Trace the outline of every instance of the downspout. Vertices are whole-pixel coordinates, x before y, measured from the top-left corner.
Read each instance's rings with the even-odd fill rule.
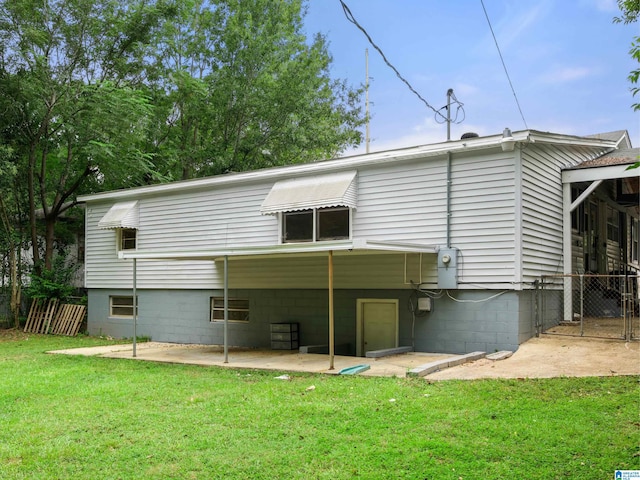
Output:
[[[132,299],[133,307],[133,352],[132,356],[135,358],[137,355],[137,259],[133,257],[133,301]]]
[[[450,150],[447,154],[447,160],[446,183],[446,244],[447,248],[451,248],[451,167],[452,161],[451,154]]]
[[[334,370],[335,343],[334,312],[334,300],[333,271],[333,251],[329,249],[328,256],[328,285],[329,307],[329,370]]]
[[[228,295],[228,257],[226,254],[224,257],[224,270],[223,303],[224,317],[223,315],[224,323],[223,330],[223,334],[224,364],[228,363],[228,322],[229,318]]]

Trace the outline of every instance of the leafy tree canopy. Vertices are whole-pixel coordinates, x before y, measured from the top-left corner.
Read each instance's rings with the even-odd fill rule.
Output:
[[[156,76],[154,98],[160,98],[151,137],[157,166],[163,174],[175,178],[186,178],[279,165],[312,161],[334,156],[346,148],[361,143],[361,134],[357,129],[364,121],[358,106],[361,91],[351,89],[343,82],[331,79],[329,73],[331,59],[324,36],[317,35],[309,42],[302,32],[303,5],[300,0],[203,1],[189,0],[181,3],[176,20],[165,24],[159,39],[155,60]]]
[[[307,39],[301,30],[305,9],[303,0],[0,0],[0,144],[11,148],[17,183],[24,186],[28,203],[30,238],[36,265],[42,257],[37,242],[44,237],[44,265],[51,268],[57,221],[74,203],[78,194],[178,179],[328,158],[361,141],[360,127],[365,121],[358,106],[360,91],[329,77],[331,59],[324,36]]]

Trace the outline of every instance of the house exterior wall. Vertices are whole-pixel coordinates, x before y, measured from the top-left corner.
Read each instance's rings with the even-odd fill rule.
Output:
[[[446,233],[446,158],[442,157],[419,160],[403,164],[383,164],[358,170],[358,207],[354,215],[353,226],[353,237],[377,240],[397,240],[437,245],[443,243]]]
[[[468,150],[461,148],[401,156],[402,152],[354,161],[343,160],[214,178],[215,181],[144,189],[140,195],[134,190],[87,199],[86,246],[86,285],[89,290],[89,333],[123,337],[131,336],[131,319],[109,317],[109,295],[131,295],[134,261],[117,258],[115,231],[98,229],[98,223],[116,201],[137,200],[139,209],[138,252],[181,254],[193,251],[223,251],[231,247],[272,246],[279,244],[278,216],[260,214],[260,206],[278,180],[357,169],[357,208],[353,211],[351,231],[354,239],[413,243],[457,248],[458,289],[438,290],[437,254],[336,252],[334,256],[336,343],[352,355],[355,351],[357,298],[398,299],[400,307],[400,345],[415,345],[415,350],[460,353],[514,349],[535,333],[533,282],[542,275],[562,272],[562,168],[599,156],[606,149],[530,143],[511,151],[503,151],[499,144]],[[230,345],[269,347],[269,323],[299,321],[302,344],[324,344],[327,340],[327,253],[229,258],[229,296],[245,296],[250,301],[251,321],[230,324]],[[210,296],[222,296],[224,262],[211,260],[138,260],[136,272],[139,303],[138,333],[162,342],[222,344],[222,323],[209,321]],[[434,297],[434,311],[414,320],[407,305],[418,283]]]
[[[393,254],[363,255],[347,253],[333,256],[334,274],[334,288],[341,289],[353,288],[368,289],[386,288],[391,289],[411,289],[411,281],[415,284],[428,282],[436,283],[436,254],[430,254]],[[254,258],[229,261],[229,284],[231,288],[300,289],[326,289],[328,285],[328,263],[327,254],[318,256],[286,258]],[[217,262],[219,270],[223,268],[222,262]]]
[[[500,288],[515,281],[516,263],[514,213],[514,156],[495,151],[481,157],[470,155],[451,156],[451,210],[450,243],[461,253],[459,274],[460,288],[477,288],[477,284]],[[196,249],[221,249],[231,246],[261,246],[278,244],[278,221],[275,215],[260,215],[260,206],[275,181],[271,180],[198,191],[139,198],[138,250],[186,252]],[[410,242],[444,246],[447,240],[447,156],[398,163],[380,164],[358,169],[358,206],[353,215],[353,238],[364,238],[368,240]],[[132,261],[117,259],[115,231],[98,229],[97,224],[115,202],[90,202],[87,207],[86,288],[115,288],[132,285]],[[222,288],[222,265],[204,261],[139,261],[137,267],[137,283],[140,288]],[[309,260],[295,259],[272,265],[266,273],[260,261],[242,265],[251,288],[266,287],[289,288],[293,271],[303,269]],[[375,273],[366,267],[374,261],[354,260],[349,286],[363,281],[365,289]],[[422,283],[437,285],[435,258],[424,254]],[[371,288],[391,288],[399,286],[394,280],[384,284],[374,282]],[[322,274],[318,280],[309,279],[309,289],[324,281]],[[375,262],[389,263],[387,259],[375,258]],[[404,288],[410,288],[409,282],[403,283]]]
[[[515,161],[514,152],[493,151],[481,156],[453,156],[451,178],[451,245],[459,249],[459,274],[460,288],[503,288],[507,285],[511,286],[515,280],[517,259],[516,252],[516,215],[514,207],[516,197],[515,178]]]
[[[522,190],[521,194],[522,222],[522,282],[530,283],[544,275],[561,273],[563,268],[562,249],[563,240],[562,213],[563,203],[561,170],[566,167],[573,166],[596,157],[604,152],[598,150],[579,148],[562,148],[551,145],[540,145],[533,148],[522,149]]]
[[[416,351],[451,353],[464,353],[479,351],[515,350],[533,326],[529,299],[531,292],[506,292],[497,296],[495,291],[458,291],[449,296],[434,299],[432,311],[416,318],[414,327],[412,315],[408,307],[411,291],[400,289],[336,289],[334,295],[336,353],[355,355],[356,321],[356,299],[361,298],[399,299],[399,346],[414,346]],[[229,345],[236,346],[270,348],[270,323],[296,322],[300,324],[300,345],[326,345],[328,341],[328,299],[326,289],[230,289],[230,298],[248,298],[250,306],[250,322],[229,322]],[[223,341],[223,322],[209,322],[210,296],[222,296],[221,290],[175,290],[153,289],[138,291],[139,315],[137,322],[137,334],[158,341],[221,345]],[[90,289],[88,298],[89,304],[88,324],[90,335],[107,335],[119,338],[132,338],[132,319],[109,317],[109,295],[130,295],[132,291],[125,289]]]

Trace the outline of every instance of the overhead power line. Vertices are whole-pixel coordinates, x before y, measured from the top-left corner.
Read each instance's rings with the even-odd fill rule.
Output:
[[[516,104],[526,129],[529,129],[521,108],[520,104],[513,85],[501,51],[490,20],[486,9],[483,0],[480,0],[481,4],[493,38],[501,61],[512,92],[515,99]]]
[[[345,4],[343,0],[340,0],[343,10],[348,21],[354,24],[366,37],[369,42],[378,52],[388,67],[392,69],[400,80],[407,85],[410,91],[414,93],[425,105],[435,113],[436,117],[442,117],[443,121],[447,121],[447,117],[446,117],[424,99],[390,62],[386,57],[383,51],[373,41],[371,37],[365,29],[357,21],[347,5]]]

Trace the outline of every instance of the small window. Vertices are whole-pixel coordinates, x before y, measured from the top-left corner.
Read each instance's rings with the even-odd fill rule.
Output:
[[[282,215],[282,243],[326,241],[344,239],[350,238],[350,223],[351,209],[342,207],[340,208],[325,208],[292,212],[284,212]]]
[[[349,209],[345,208],[337,208],[335,209],[322,209],[318,210],[318,217],[317,240],[326,240],[349,239]]]
[[[619,242],[619,224],[620,226],[619,217],[620,215],[618,211],[610,207],[607,207],[607,239],[611,241]]]
[[[632,228],[631,247],[632,245],[631,252],[631,261],[638,264],[640,257],[639,249],[640,237],[640,223],[638,219],[632,219]]]
[[[137,230],[133,229],[119,229],[118,234],[119,239],[118,244],[119,250],[129,250],[136,249]]]
[[[283,213],[283,242],[304,242],[313,241],[313,220],[314,212],[311,210],[306,210],[304,211]]]
[[[579,233],[584,233],[585,231],[584,201],[576,208],[571,212],[571,221],[572,229],[576,230]],[[578,198],[581,193],[578,189],[572,187],[572,202]]]
[[[249,303],[248,299],[228,299],[228,315],[229,321],[240,322],[249,322]],[[211,312],[210,321],[224,321],[224,297],[211,297]]]
[[[133,296],[110,296],[110,316],[115,317],[122,317],[133,318]],[[137,304],[136,309],[137,311]]]

